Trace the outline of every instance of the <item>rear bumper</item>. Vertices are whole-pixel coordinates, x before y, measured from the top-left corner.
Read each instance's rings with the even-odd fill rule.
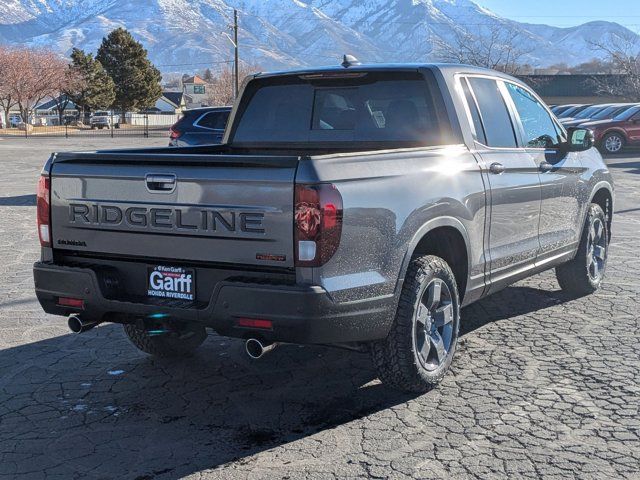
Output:
[[[211,328],[221,335],[241,338],[258,337],[265,340],[305,344],[359,342],[381,339],[387,335],[393,319],[394,305],[393,297],[388,297],[360,300],[355,302],[335,303],[323,288],[316,286],[273,285],[223,281],[218,283],[213,291],[208,304],[186,307],[160,305],[144,298],[134,301],[107,298],[103,295],[96,272],[89,268],[70,267],[41,262],[34,263],[35,292],[40,303],[47,313],[66,316],[78,312],[88,319],[108,321],[121,315],[137,318],[145,318],[160,314],[179,320],[199,323]],[[269,330],[244,328],[237,325],[238,318],[255,318],[271,320],[274,327]],[[84,310],[78,310],[57,305],[59,296],[84,299]]]

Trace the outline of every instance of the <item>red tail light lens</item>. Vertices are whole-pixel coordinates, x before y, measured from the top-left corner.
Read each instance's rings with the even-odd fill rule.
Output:
[[[300,184],[295,186],[295,262],[296,266],[316,267],[325,264],[335,253],[339,246],[342,228],[343,207],[342,196],[333,184]]]
[[[50,180],[48,176],[42,175],[39,179],[37,189],[37,224],[39,237],[41,246],[48,247],[51,245],[50,230]]]

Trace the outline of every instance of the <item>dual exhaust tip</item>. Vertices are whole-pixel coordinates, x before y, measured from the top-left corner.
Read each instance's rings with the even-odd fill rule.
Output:
[[[255,360],[259,359],[276,348],[280,344],[276,343],[266,343],[254,338],[251,338],[245,341],[245,351],[249,357]],[[78,334],[86,332],[92,329],[102,322],[94,320],[87,320],[78,315],[70,315],[68,319],[68,326],[71,332]]]

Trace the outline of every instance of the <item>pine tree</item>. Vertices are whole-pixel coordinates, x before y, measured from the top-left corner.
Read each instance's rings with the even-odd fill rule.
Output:
[[[71,63],[69,66],[69,80],[66,88],[63,93],[80,108],[82,112],[89,110],[105,109],[111,107],[115,99],[115,84],[98,60],[94,59],[92,53],[86,53],[80,49],[74,48],[71,54]]]
[[[208,83],[212,83],[214,79],[214,77],[210,68],[206,68],[203,75],[203,79]]]
[[[103,41],[96,56],[114,82],[116,98],[113,105],[122,111],[122,121],[127,111],[152,107],[163,92],[160,85],[161,74],[148,59],[147,52],[140,43],[136,41],[128,31],[122,28],[114,29]]]

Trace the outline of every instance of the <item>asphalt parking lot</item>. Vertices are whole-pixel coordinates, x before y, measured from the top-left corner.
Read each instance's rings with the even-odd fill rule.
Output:
[[[166,139],[94,139],[0,139],[0,478],[124,478],[137,480],[191,478],[485,478],[601,479],[640,478],[640,154],[627,154],[608,158],[617,188],[612,244],[605,287],[593,296],[574,300],[563,295],[550,271],[525,281],[463,310],[461,343],[452,370],[439,388],[421,396],[398,394],[383,387],[376,379],[367,355],[316,347],[282,346],[256,363],[244,356],[241,342],[212,335],[194,358],[178,361],[153,361],[129,344],[119,326],[105,324],[81,336],[69,335],[64,318],[44,315],[34,297],[31,268],[39,253],[35,225],[35,185],[39,171],[50,150],[105,148],[129,145],[165,145]]]

